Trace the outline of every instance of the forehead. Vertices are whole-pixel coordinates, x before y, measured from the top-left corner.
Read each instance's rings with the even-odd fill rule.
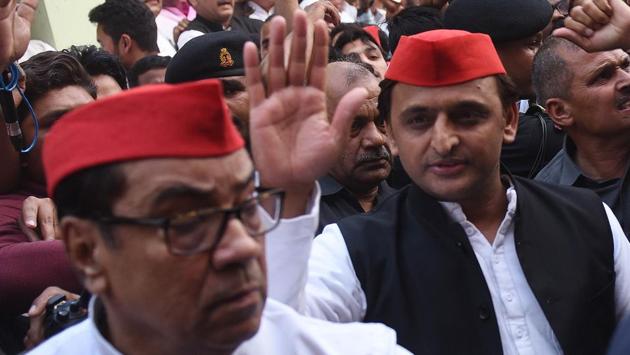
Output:
[[[493,108],[501,109],[501,104],[498,94],[496,79],[493,77],[486,77],[455,85],[436,87],[421,87],[400,83],[394,86],[392,93],[392,115],[399,113],[409,107],[414,106],[420,106],[440,110],[447,109],[452,106],[465,101],[478,103]]]
[[[369,50],[378,50],[378,49],[377,45],[369,41],[364,42],[364,41],[360,39],[357,39],[353,41],[348,43],[342,48],[342,52],[345,54],[350,53],[360,53]]]
[[[561,55],[564,60],[571,68],[576,77],[582,77],[587,76],[592,73],[592,71],[602,66],[610,63],[615,64],[619,64],[628,58],[628,54],[622,50],[618,50],[590,53],[580,49],[574,50],[561,49]]]
[[[82,87],[74,85],[52,90],[48,92],[34,103],[35,107],[39,116],[44,115],[48,112],[55,111],[68,110],[93,101],[92,96]]]
[[[225,156],[209,158],[167,158],[149,159],[127,162],[121,165],[126,181],[126,194],[117,202],[126,209],[135,210],[142,210],[148,208],[156,197],[162,192],[175,187],[187,187],[203,191],[209,191],[229,194],[235,189],[250,181],[253,173],[253,165],[245,150],[243,149]]]

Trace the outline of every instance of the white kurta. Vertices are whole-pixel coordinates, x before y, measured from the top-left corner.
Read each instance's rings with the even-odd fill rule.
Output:
[[[314,240],[303,235],[282,235],[277,238],[267,240],[270,288],[269,296],[289,305],[303,314],[336,322],[362,321],[367,307],[366,296],[357,277],[346,245],[341,232],[337,224],[326,226],[321,235]],[[468,222],[460,206],[455,203],[441,203],[447,213],[462,226],[466,233],[479,263],[491,295],[498,323],[504,354],[563,354],[559,344],[543,312],[531,291],[519,262],[515,246],[513,217],[516,211],[517,192],[512,188],[507,191],[508,209],[492,246],[472,223]],[[614,263],[616,275],[615,298],[618,319],[625,314],[630,314],[630,244],[612,211],[604,205],[611,229],[614,249]]]
[[[263,312],[261,326],[257,334],[237,348],[234,355],[291,355],[295,354],[306,355],[409,355],[410,353],[396,344],[396,334],[392,329],[380,324],[355,323],[349,324],[337,324],[301,316],[288,307],[276,301],[268,299]],[[94,299],[90,305],[90,318],[66,330],[45,342],[29,353],[35,355],[74,355],[122,355],[119,351],[102,336],[94,321]]]

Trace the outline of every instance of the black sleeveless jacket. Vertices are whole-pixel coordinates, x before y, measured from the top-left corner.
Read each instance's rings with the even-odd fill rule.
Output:
[[[383,322],[397,331],[399,343],[416,354],[472,354],[489,355],[502,353],[502,346],[490,294],[483,275],[467,237],[460,225],[450,219],[438,202],[415,186],[409,186],[386,199],[373,213],[346,218],[338,223],[359,280],[367,298],[366,322]],[[565,354],[603,354],[615,326],[614,282],[615,278],[611,229],[600,199],[591,191],[548,185],[514,177],[514,185],[517,192],[517,213],[514,220],[516,250],[527,281],[551,326]]]

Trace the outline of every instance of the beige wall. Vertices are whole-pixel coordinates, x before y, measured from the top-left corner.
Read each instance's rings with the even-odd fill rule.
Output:
[[[32,31],[32,38],[43,40],[59,50],[66,48],[74,44],[97,44],[96,39],[96,26],[88,21],[88,15],[89,11],[96,6],[105,0],[40,0],[38,9]]]

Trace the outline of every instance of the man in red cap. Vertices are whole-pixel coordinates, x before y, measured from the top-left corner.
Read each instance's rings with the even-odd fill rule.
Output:
[[[327,227],[317,239],[275,239],[268,242],[291,246],[292,253],[269,254],[270,274],[285,273],[270,285],[271,295],[309,315],[341,322],[362,320],[382,322],[398,331],[399,343],[417,354],[603,354],[619,316],[630,311],[630,246],[613,213],[590,191],[547,185],[500,173],[501,146],[514,140],[518,118],[515,91],[488,36],[453,30],[438,30],[402,38],[389,66],[379,99],[379,108],[399,149],[400,160],[414,183],[388,198],[371,214],[350,217]],[[301,256],[310,253],[309,261]]]
[[[285,76],[284,68],[271,75],[270,96],[267,100],[260,80],[252,79],[252,141],[259,175],[255,171],[241,137],[232,123],[218,80],[211,80],[179,85],[156,85],[132,90],[74,111],[54,126],[43,150],[48,190],[58,205],[61,232],[70,258],[93,296],[87,320],[59,334],[32,351],[38,354],[410,354],[396,345],[394,332],[382,325],[334,324],[302,317],[289,308],[266,297],[265,233],[297,236],[313,234],[316,224],[318,191],[312,181],[307,191],[300,189],[302,182],[330,167],[339,148],[335,143],[366,96],[356,91],[341,103],[332,123],[327,120],[322,83],[313,79],[307,88],[293,79],[305,76],[304,53],[295,54],[306,47],[306,19],[303,12],[296,15],[294,49],[288,84],[272,79]],[[315,26],[315,42],[313,74],[324,72],[327,53],[326,27],[322,20]],[[273,111],[288,94],[296,98],[311,98],[299,111]],[[274,58],[283,58],[280,26],[284,20],[277,18],[271,54]],[[307,141],[294,139],[316,125],[322,134]],[[316,158],[320,164],[308,170],[299,165]],[[305,192],[313,203],[297,205]],[[249,64],[256,52],[254,44],[249,43]],[[263,164],[283,156],[284,163]],[[283,188],[259,188],[258,184]]]

